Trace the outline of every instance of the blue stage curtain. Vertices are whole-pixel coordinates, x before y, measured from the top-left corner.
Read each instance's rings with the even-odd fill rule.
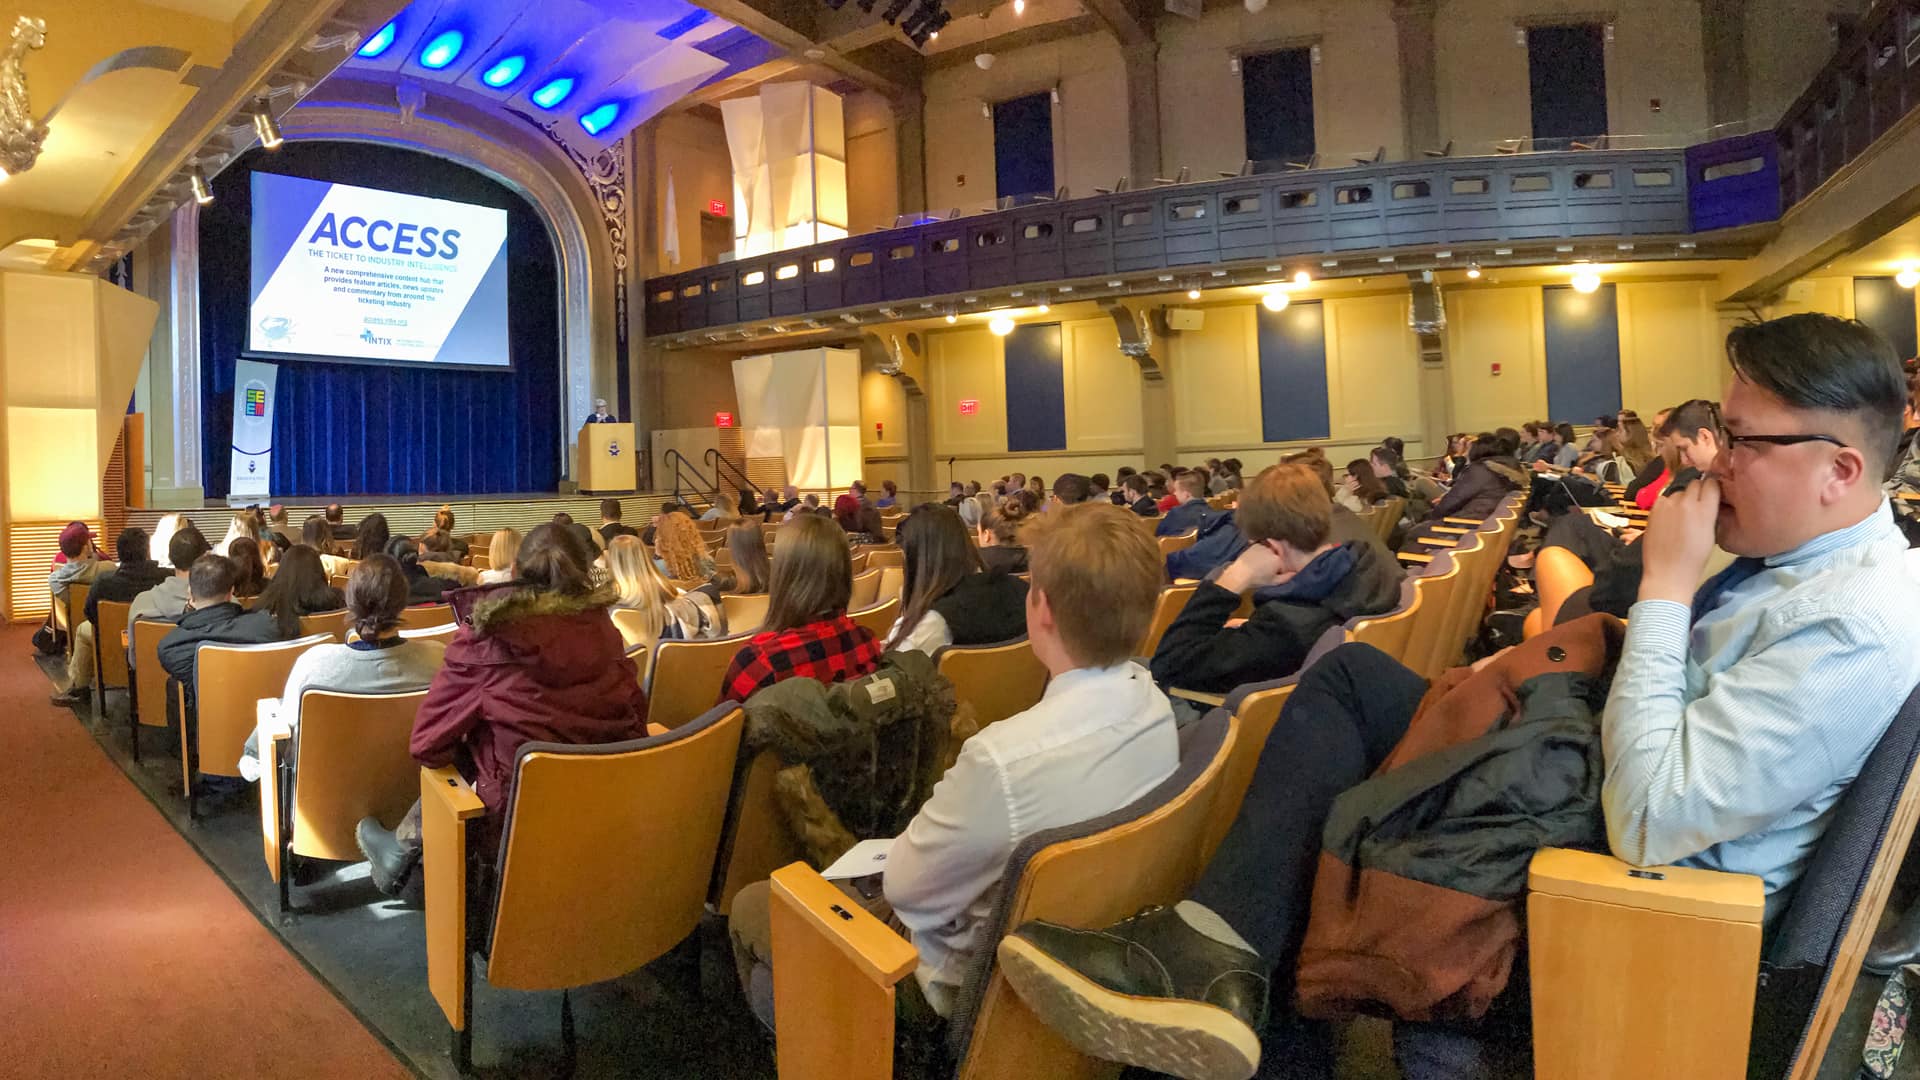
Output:
[[[367,144],[318,141],[287,143],[272,155],[256,150],[223,172],[214,183],[216,201],[201,214],[202,419],[205,450],[202,481],[209,499],[228,493],[235,361],[245,351],[249,294],[250,175],[254,169],[506,208],[509,212],[510,324],[514,368],[510,373],[283,359],[278,366],[270,487],[275,496],[468,494],[553,491],[561,469],[557,286],[553,247],[544,222],[522,198],[478,173],[429,155]]]

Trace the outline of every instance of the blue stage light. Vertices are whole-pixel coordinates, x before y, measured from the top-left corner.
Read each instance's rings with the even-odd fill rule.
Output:
[[[482,81],[491,88],[502,88],[511,84],[523,74],[526,66],[526,56],[519,54],[514,54],[498,61],[483,74]]]
[[[613,102],[606,102],[579,117],[579,124],[591,135],[597,136],[611,125],[619,116],[620,106]]]
[[[397,34],[397,20],[387,23],[373,35],[358,49],[357,54],[364,58],[377,58],[391,48]]]
[[[576,82],[570,77],[559,77],[548,82],[536,90],[531,96],[535,104],[545,109],[553,109],[565,100],[572,92]]]
[[[464,44],[464,35],[456,30],[448,30],[434,37],[422,51],[420,55],[420,64],[424,67],[433,70],[443,69],[453,62],[459,55]]]

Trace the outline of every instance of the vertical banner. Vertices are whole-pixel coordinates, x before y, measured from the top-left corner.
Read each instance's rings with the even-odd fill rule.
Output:
[[[267,500],[270,492],[269,480],[277,365],[241,359],[236,361],[229,502],[241,503]]]

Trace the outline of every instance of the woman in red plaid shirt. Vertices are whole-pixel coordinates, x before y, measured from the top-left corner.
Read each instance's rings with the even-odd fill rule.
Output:
[[[852,580],[850,551],[844,533],[832,518],[804,514],[782,526],[776,535],[769,592],[769,609],[762,628],[735,655],[722,681],[718,701],[746,702],[756,691],[790,677],[808,677],[830,684],[861,677],[877,668],[884,644],[847,616]]]

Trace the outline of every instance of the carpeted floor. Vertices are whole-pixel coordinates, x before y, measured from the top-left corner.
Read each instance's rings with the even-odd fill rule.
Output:
[[[410,1072],[249,910],[98,749],[71,712],[48,705],[48,681],[29,659],[31,627],[0,628],[0,715],[7,716],[8,748],[0,757],[0,822],[4,822],[6,857],[0,861],[0,1017],[0,1075],[30,1077],[133,1076],[152,1077],[406,1077]]]
[[[37,996],[49,1011],[42,1028],[60,1039],[82,1031],[127,1055],[126,1059],[66,1057],[15,1074],[22,1059],[11,1044],[0,1050],[0,1076],[69,1076],[112,1062],[111,1075],[169,1075],[175,1061],[202,1076],[454,1076],[444,1018],[427,991],[422,912],[374,891],[362,865],[346,866],[293,895],[293,912],[282,917],[261,850],[257,797],[252,785],[224,805],[202,803],[199,823],[188,824],[179,789],[179,757],[169,732],[142,728],[142,762],[131,760],[126,695],[111,691],[105,716],[48,705],[52,664],[34,665],[26,630],[0,631],[0,705],[46,734],[0,761],[0,816],[12,847],[27,854],[0,869],[0,1004],[12,993]],[[730,997],[732,974],[724,956],[700,953],[698,940],[637,973],[573,992],[579,1077],[773,1078],[771,1044]],[[126,1006],[96,1010],[86,987],[60,988],[58,970],[98,936],[75,924],[44,945],[25,979],[14,979],[8,965],[16,903],[38,920],[67,918],[87,893],[109,895],[154,959],[135,971],[104,956],[86,983],[123,979]],[[474,1070],[479,1077],[545,1077],[561,1075],[560,994],[503,991],[487,986],[476,968]],[[233,1026],[207,1025],[160,1007],[176,994],[155,969],[165,962],[199,1007],[226,1010]],[[227,936],[240,935],[280,966],[272,973],[233,961]],[[7,884],[10,876],[66,861],[69,870],[24,892]],[[167,859],[166,877],[192,881],[193,894],[155,893],[154,858]],[[194,1049],[202,1038],[235,1047],[225,1068]],[[68,840],[37,838],[60,835],[54,822],[83,821]],[[173,1048],[170,1031],[197,1025],[192,1041]],[[360,1041],[361,1052],[334,1045],[337,1028]],[[277,1058],[297,1052],[312,1068],[282,1065]],[[22,819],[12,806],[18,796],[36,811]],[[155,919],[174,932],[163,941],[149,928]],[[317,1002],[277,989],[291,983]],[[94,833],[109,832],[116,842],[103,848]],[[704,959],[709,998],[700,992]],[[115,820],[95,824],[110,805]],[[206,930],[218,919],[227,933]]]

